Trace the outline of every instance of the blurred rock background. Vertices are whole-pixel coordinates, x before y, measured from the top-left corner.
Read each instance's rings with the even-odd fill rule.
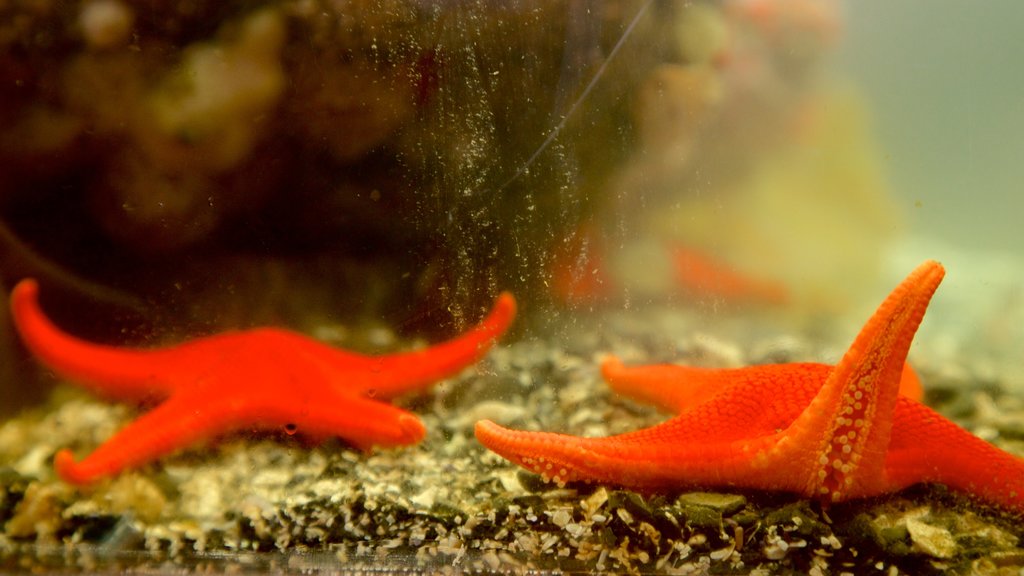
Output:
[[[115,343],[154,344],[227,328],[277,324],[311,332],[333,326],[336,343],[367,351],[392,347],[394,334],[449,335],[478,319],[499,290],[513,290],[529,310],[575,302],[553,288],[559,275],[581,278],[593,272],[592,262],[578,249],[591,240],[627,265],[606,265],[617,289],[645,299],[671,296],[674,286],[644,278],[664,273],[658,259],[632,258],[631,246],[651,238],[697,247],[735,266],[774,271],[784,261],[800,262],[804,229],[786,227],[787,206],[813,200],[851,199],[833,218],[888,222],[882,179],[872,177],[819,194],[821,186],[845,180],[841,171],[792,191],[793,172],[763,176],[780,151],[794,145],[817,151],[832,104],[820,94],[822,63],[839,36],[840,18],[834,3],[803,0],[745,0],[689,3],[642,0],[577,1],[269,0],[261,2],[163,2],[18,0],[0,4],[0,277],[7,289],[24,276],[40,278],[44,306],[64,328],[83,337]],[[781,279],[794,284],[809,267],[796,268]],[[854,142],[854,155],[871,156],[863,141]],[[885,235],[861,231],[875,242]]]

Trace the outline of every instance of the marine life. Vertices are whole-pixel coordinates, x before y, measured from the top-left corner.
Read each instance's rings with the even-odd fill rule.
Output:
[[[617,357],[608,357],[602,362],[601,369],[604,379],[615,392],[641,402],[655,405],[666,410],[681,413],[690,407],[712,397],[718,392],[743,380],[758,380],[780,378],[795,374],[806,374],[808,379],[823,382],[835,367],[827,364],[807,362],[769,365],[732,369],[714,369],[672,364],[625,367]],[[910,364],[905,363],[899,386],[899,395],[920,402],[923,398],[923,388],[917,375]],[[780,372],[779,377],[772,374],[776,371]]]
[[[719,297],[731,302],[783,305],[789,300],[788,289],[778,281],[751,276],[739,272],[710,256],[680,244],[672,244],[669,248],[677,284],[687,292],[698,296]]]
[[[553,252],[549,265],[550,277],[549,292],[559,302],[571,305],[587,305],[612,301],[630,292],[659,297],[670,297],[678,292],[687,298],[712,298],[739,305],[783,306],[790,302],[789,290],[783,283],[774,279],[755,276],[735,268],[715,256],[676,241],[668,240],[654,246],[654,250],[645,254],[653,268],[655,262],[665,262],[667,270],[663,277],[652,281],[658,274],[651,274],[646,286],[638,285],[635,273],[637,255],[619,248],[616,252],[609,249],[608,242],[596,224],[586,223]],[[627,260],[633,266],[622,266]]]
[[[644,489],[672,489],[698,486],[742,488],[792,492],[828,503],[885,494],[922,482],[942,483],[954,490],[1016,512],[1024,512],[1024,461],[979,439],[926,406],[898,393],[909,346],[944,271],[941,265],[930,260],[917,268],[891,293],[865,325],[837,366],[786,364],[717,371],[668,366],[625,369],[614,359],[605,363],[603,372],[618,390],[676,409],[680,414],[658,426],[606,438],[584,438],[555,433],[508,430],[488,420],[476,423],[476,437],[487,447],[506,458],[557,483],[586,480]],[[695,384],[697,396],[679,391]]]
[[[297,432],[316,441],[337,436],[362,449],[414,444],[424,437],[425,427],[415,415],[382,401],[425,388],[440,379],[453,375],[480,359],[512,323],[517,305],[509,293],[500,295],[488,317],[463,335],[426,349],[380,356],[367,356],[337,349],[300,334],[272,327],[228,332],[164,348],[148,349],[125,349],[85,342],[60,330],[44,314],[38,304],[38,284],[33,280],[22,280],[10,295],[14,322],[27,347],[49,368],[95,393],[118,400],[158,404],[112,437],[83,460],[77,463],[69,450],[60,450],[54,460],[59,477],[72,484],[85,484],[152,461],[178,449],[234,431],[252,430]]]

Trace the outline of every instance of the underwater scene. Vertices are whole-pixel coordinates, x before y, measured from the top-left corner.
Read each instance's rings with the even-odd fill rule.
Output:
[[[1024,549],[1024,76],[1019,73],[1024,5],[1016,0],[903,0],[268,0],[244,1],[12,0],[0,6],[0,573],[501,574],[1023,574]]]

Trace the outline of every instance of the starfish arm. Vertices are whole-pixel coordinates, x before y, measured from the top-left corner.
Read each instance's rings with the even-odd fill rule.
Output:
[[[886,460],[885,477],[893,491],[920,482],[932,482],[941,483],[956,491],[973,496],[985,502],[1024,513],[1024,459],[999,449],[966,431],[928,407],[916,402],[902,400],[897,404],[892,442]]]
[[[715,393],[733,384],[727,371],[666,364],[631,367],[626,368],[618,358],[611,357],[602,362],[601,369],[602,375],[611,388],[617,393],[641,402],[655,405],[664,409],[678,413],[689,407],[711,398]]]
[[[865,325],[847,352],[831,373],[811,403],[785,432],[775,458],[807,474],[802,494],[835,501],[885,492],[885,456],[888,450],[901,377],[909,346],[931,298],[945,272],[940,264],[929,260],[917,268],[891,293]]]
[[[78,485],[88,484],[102,478],[116,474],[125,469],[138,467],[176,450],[225,433],[237,428],[237,418],[231,413],[237,411],[237,407],[226,403],[215,403],[210,398],[197,395],[176,395],[124,427],[81,461],[75,461],[70,450],[61,450],[56,454],[54,462],[58,475],[66,482]]]
[[[784,393],[787,388],[795,386],[813,386],[815,391],[829,374],[831,367],[825,364],[805,363],[766,365],[732,369],[710,369],[679,365],[652,365],[625,368],[617,358],[611,357],[601,364],[602,375],[614,391],[642,402],[653,404],[668,410],[679,413],[707,401],[732,388],[741,386],[752,394],[770,399],[769,394]]]
[[[757,278],[745,275],[696,251],[681,245],[669,245],[677,284],[689,292],[700,295],[721,297],[731,302],[742,302],[772,304],[786,304],[789,299],[788,289],[781,283],[773,280]]]
[[[766,382],[752,378],[747,382],[727,388],[710,400],[688,409],[676,417],[650,428],[604,438],[583,438],[560,434],[509,430],[487,421],[478,423],[475,430],[478,441],[508,459],[550,479],[556,476],[559,481],[588,480],[640,488],[727,485],[795,490],[796,483],[788,475],[768,478],[756,456],[770,450],[777,438],[777,431],[786,427],[807,404],[820,386],[820,381],[797,372],[787,373],[779,368],[776,379]],[[790,385],[782,395],[776,384]]]
[[[420,389],[434,382],[452,376],[481,359],[507,330],[515,317],[516,305],[514,297],[505,291],[498,298],[490,314],[477,325],[466,333],[446,342],[415,351],[374,357],[356,355],[331,349],[325,358],[342,373],[351,373],[353,367],[359,367],[360,388],[378,398],[388,399]]]
[[[610,454],[599,451],[601,444],[595,446],[591,439],[548,432],[534,432],[506,429],[486,419],[475,423],[474,433],[479,442],[492,451],[520,466],[540,475],[547,481],[553,481],[563,486],[566,482],[585,480],[610,483],[619,485],[636,486],[646,478],[637,467],[644,465],[644,460],[631,458],[629,451],[622,448],[631,444],[615,445]],[[606,448],[610,443],[609,439],[602,439]]]
[[[602,362],[601,369],[604,378],[616,393],[678,413],[706,401],[726,389],[741,383],[758,383],[767,389],[776,390],[781,394],[786,394],[785,390],[795,379],[818,388],[826,380],[832,369],[830,365],[814,363],[797,363],[757,366],[734,369],[710,369],[671,364],[625,367],[619,359],[613,356]],[[923,394],[920,382],[910,364],[905,364],[900,383],[900,394],[919,401]]]
[[[159,370],[157,366],[160,353],[151,351],[126,350],[87,342],[67,334],[54,325],[42,311],[38,302],[38,285],[35,280],[25,279],[16,286],[11,295],[11,309],[14,322],[27,348],[45,364],[63,376],[82,383],[98,394],[116,398],[142,400],[155,396],[166,396],[170,391],[169,386],[157,377]]]
[[[899,389],[899,394],[914,401],[919,402],[923,401],[924,393],[923,387],[916,372],[909,363],[905,363],[902,372]]]
[[[784,463],[772,469],[770,456],[780,441],[779,431],[788,427],[800,414],[818,391],[831,368],[821,364],[787,364],[714,371],[727,376],[721,383],[715,379],[711,398],[686,408],[677,416],[657,426],[605,438],[580,438],[555,434],[505,430],[491,423],[483,423],[477,426],[477,438],[489,448],[531,470],[562,480],[593,480],[639,488],[670,488],[724,485],[799,492],[803,476]],[[637,374],[640,386],[653,384],[655,394],[661,394],[657,385],[666,385],[661,376],[671,376],[669,384],[686,386],[672,374],[678,368],[683,375],[690,374],[691,368],[662,366],[652,371],[626,369],[627,379]],[[650,382],[645,381],[650,374],[657,377]]]
[[[322,401],[310,402],[302,411],[302,420],[295,425],[297,432],[316,438],[338,437],[365,451],[375,446],[382,447],[392,447],[416,444],[426,435],[426,429],[418,417],[404,410],[389,404],[362,397],[352,396],[335,403]]]
[[[673,420],[640,433],[602,438],[585,438],[546,432],[532,432],[507,429],[485,419],[475,425],[475,435],[484,446],[507,459],[560,485],[574,481],[593,481],[640,489],[673,489],[703,486],[730,486],[748,488],[795,491],[797,486],[785,478],[766,475],[765,465],[753,456],[765,452],[776,440],[774,436],[734,441],[720,441],[708,434],[706,438],[690,441],[693,431],[692,422],[677,422]]]

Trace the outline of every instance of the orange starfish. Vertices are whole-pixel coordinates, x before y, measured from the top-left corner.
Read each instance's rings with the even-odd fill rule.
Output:
[[[550,274],[550,293],[560,302],[571,305],[584,305],[609,302],[627,290],[609,264],[609,252],[606,239],[602,238],[596,226],[585,224],[553,252],[549,267]],[[753,276],[737,270],[709,255],[672,241],[668,241],[663,244],[666,257],[671,263],[672,284],[690,296],[721,298],[727,302],[742,304],[785,305],[791,297],[785,285],[775,280]]]
[[[741,273],[707,255],[681,245],[669,245],[676,283],[681,287],[693,294],[704,296],[716,296],[732,302],[771,304],[776,305],[786,304],[789,299],[788,291],[782,283],[768,279],[759,278]]]
[[[185,446],[233,431],[250,429],[295,431],[315,439],[338,436],[362,448],[416,444],[425,434],[424,426],[415,415],[381,401],[421,388],[456,373],[481,358],[509,326],[516,312],[513,296],[502,293],[489,316],[469,332],[450,341],[422,350],[383,356],[366,356],[335,349],[302,335],[274,328],[229,332],[161,349],[121,349],[82,341],[61,331],[39,310],[36,281],[26,279],[17,285],[11,296],[12,316],[27,347],[52,370],[103,396],[138,402],[159,401],[159,405],[118,432],[81,462],[75,462],[70,450],[60,450],[54,459],[57,472],[68,483],[83,484],[147,462]]]
[[[681,411],[676,417],[651,428],[607,438],[582,438],[559,434],[508,430],[486,420],[476,425],[476,437],[491,450],[555,482],[590,480],[644,489],[723,486],[791,492],[828,502],[880,495],[921,482],[936,482],[1008,509],[1024,513],[1024,461],[973,436],[929,408],[898,393],[909,346],[932,295],[945,273],[940,264],[927,261],[907,277],[888,297],[864,327],[840,362],[833,368],[817,364],[787,364],[718,371],[666,366],[625,369],[615,360],[604,363],[604,374],[618,389]],[[677,387],[693,377],[704,402]]]

